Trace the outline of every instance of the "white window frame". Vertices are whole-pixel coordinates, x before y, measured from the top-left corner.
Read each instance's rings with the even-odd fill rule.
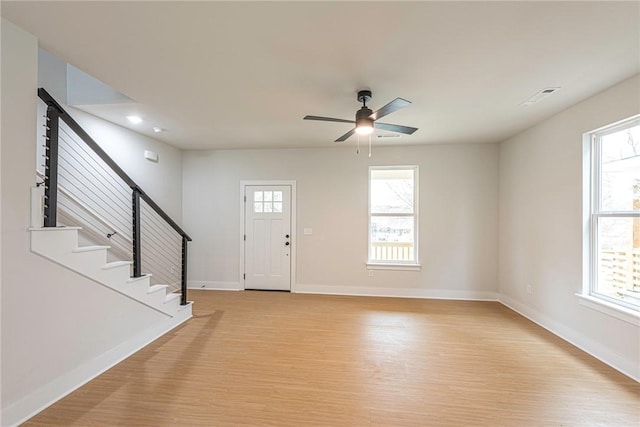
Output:
[[[633,324],[640,325],[640,307],[598,292],[597,282],[598,278],[598,218],[608,217],[627,218],[640,217],[640,211],[605,211],[600,209],[601,173],[600,169],[601,141],[602,137],[640,124],[640,114],[584,134],[583,139],[583,205],[584,209],[583,246],[583,286],[582,293],[578,294],[581,304]]]
[[[418,165],[392,165],[390,166],[370,166],[368,174],[368,206],[367,251],[368,251],[366,267],[370,270],[411,270],[418,271],[422,268],[419,262],[419,243],[418,238],[419,232],[419,201],[418,197],[419,191],[418,186],[419,184]],[[414,221],[414,261],[386,261],[372,260],[371,257],[372,244],[371,239],[371,220],[372,216],[392,216],[396,217],[398,216],[413,217]],[[379,170],[413,170],[414,187],[413,188],[413,202],[414,206],[413,213],[371,214],[371,179],[372,171]]]

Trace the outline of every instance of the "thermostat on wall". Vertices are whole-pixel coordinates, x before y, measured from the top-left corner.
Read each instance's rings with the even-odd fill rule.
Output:
[[[158,154],[155,152],[147,150],[146,151],[145,149],[144,154],[145,159],[146,159],[153,162],[158,162]]]

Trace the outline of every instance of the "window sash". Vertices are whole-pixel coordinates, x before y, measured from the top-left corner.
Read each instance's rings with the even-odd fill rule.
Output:
[[[602,151],[603,137],[640,124],[640,118],[626,120],[591,133],[591,158],[590,203],[589,230],[590,234],[589,241],[590,246],[589,255],[589,277],[588,290],[590,295],[608,302],[640,312],[640,304],[614,297],[603,292],[604,283],[601,282],[600,271],[600,246],[599,242],[600,232],[599,228],[600,218],[640,218],[640,210],[626,210],[622,211],[602,210]]]
[[[368,259],[367,264],[394,265],[419,265],[418,258],[418,166],[413,165],[409,166],[371,166],[369,169],[368,185],[369,189],[368,196]],[[413,212],[372,212],[372,172],[382,170],[413,170]],[[372,241],[372,218],[412,218],[413,228],[412,244],[410,255],[411,259],[374,259],[374,243],[381,243]],[[405,246],[407,242],[398,242],[398,247]],[[393,246],[393,242],[390,242],[389,246]],[[393,250],[399,250],[397,247]]]

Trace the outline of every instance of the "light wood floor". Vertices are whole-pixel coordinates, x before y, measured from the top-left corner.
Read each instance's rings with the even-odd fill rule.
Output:
[[[636,427],[640,425],[640,385],[497,303],[309,295],[284,293],[191,291],[189,298],[195,301],[194,318],[30,420],[28,426],[56,425],[75,426],[413,426],[613,426]]]

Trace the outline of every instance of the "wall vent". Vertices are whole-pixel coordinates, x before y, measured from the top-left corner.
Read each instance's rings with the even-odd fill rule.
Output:
[[[561,87],[546,87],[536,93],[520,105],[523,106],[529,106],[538,102],[552,94],[558,91]]]

